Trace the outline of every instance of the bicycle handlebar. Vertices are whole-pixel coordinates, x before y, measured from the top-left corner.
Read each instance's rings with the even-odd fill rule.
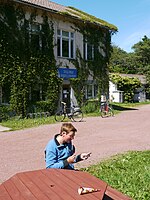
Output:
[[[66,103],[62,101],[60,102],[64,105],[66,105]]]

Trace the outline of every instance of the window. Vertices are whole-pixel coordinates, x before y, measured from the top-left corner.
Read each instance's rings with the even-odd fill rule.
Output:
[[[86,42],[84,42],[84,48],[83,46],[84,51],[83,56],[84,54],[84,59],[87,60],[93,60],[94,58],[94,46],[93,45]]]
[[[61,57],[70,58],[74,58],[74,34],[73,32],[69,32],[58,29],[57,32],[57,56]]]
[[[92,90],[93,92],[93,85],[87,85],[87,97],[88,99],[93,98],[92,92],[93,94]]]
[[[31,44],[31,47],[36,51],[40,50],[45,51],[48,49],[47,36],[48,35],[45,35],[44,31],[43,33],[44,26],[43,24],[33,23],[31,24],[29,24],[29,40]]]
[[[86,95],[85,93],[86,99],[91,99],[92,98],[93,99],[97,97],[98,89],[98,88],[97,84],[93,83],[89,84],[86,86]]]
[[[41,41],[40,32],[41,26],[39,24],[35,23],[34,23],[30,25],[30,39],[31,45],[35,50],[39,50],[41,46]]]

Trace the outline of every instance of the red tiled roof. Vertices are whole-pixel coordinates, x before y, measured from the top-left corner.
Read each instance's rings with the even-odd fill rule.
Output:
[[[55,3],[51,1],[45,0],[20,0],[23,2],[35,5],[41,6],[41,7],[49,9],[60,12],[63,11],[67,10],[66,9],[66,7],[62,5]]]
[[[113,26],[115,25],[110,24],[107,22],[99,19],[86,13],[70,7],[64,6],[48,0],[13,0],[19,3],[24,3],[28,4],[32,6],[36,6],[50,10],[56,12],[61,13],[59,12],[65,13],[80,20],[89,22],[90,23],[94,24],[98,26],[102,26],[111,30],[116,31],[117,31],[117,27]]]

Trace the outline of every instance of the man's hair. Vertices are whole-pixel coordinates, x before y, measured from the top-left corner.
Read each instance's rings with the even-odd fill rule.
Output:
[[[68,134],[69,132],[74,131],[72,132],[77,132],[77,129],[70,123],[63,123],[61,127],[60,134],[64,131]]]

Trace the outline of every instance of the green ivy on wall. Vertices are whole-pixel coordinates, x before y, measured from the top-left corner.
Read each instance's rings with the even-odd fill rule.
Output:
[[[78,70],[78,78],[76,79],[72,79],[71,82],[76,94],[79,103],[82,104],[84,100],[85,88],[89,75],[93,75],[93,80],[96,80],[96,82],[98,86],[98,98],[100,102],[102,92],[103,93],[108,94],[109,82],[109,73],[108,64],[112,49],[111,44],[111,32],[109,32],[109,30],[98,27],[92,26],[87,23],[81,23],[83,24],[75,23],[76,30],[82,33],[84,41],[86,40],[86,41],[94,46],[94,59],[88,61],[88,60],[83,59],[83,57],[80,52],[78,48],[76,54],[76,60],[72,61]]]
[[[49,100],[53,102],[51,108],[53,112],[56,108],[60,90],[60,86],[62,82],[57,76],[57,69],[54,56],[53,49],[53,39],[54,31],[52,22],[49,22],[47,16],[43,14],[43,22],[42,27],[40,31],[40,35],[43,43],[42,48],[36,49],[36,44],[30,42],[29,28],[29,24],[33,23],[36,17],[36,13],[34,9],[33,9],[29,20],[26,19],[24,10],[20,7],[15,5],[12,1],[1,1],[0,10],[0,75],[1,73],[0,81],[0,85],[6,88],[10,87],[10,102],[12,109],[16,111],[17,115],[26,116],[28,109],[30,104],[34,103],[35,99],[30,98],[30,96],[35,87],[42,86],[42,99]]]

